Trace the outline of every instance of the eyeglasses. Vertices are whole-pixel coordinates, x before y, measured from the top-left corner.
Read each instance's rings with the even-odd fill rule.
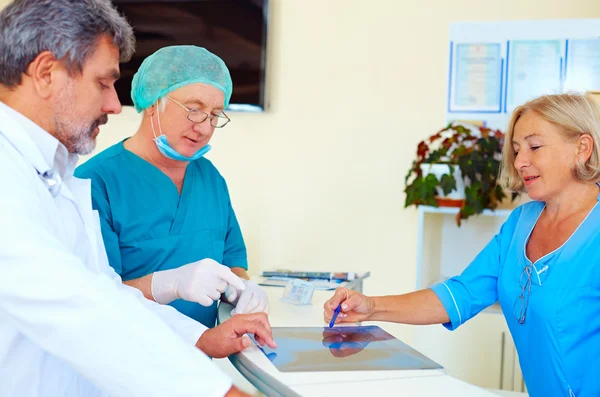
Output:
[[[548,265],[544,266],[538,271],[533,264],[530,263],[524,267],[520,277],[521,294],[516,298],[513,307],[513,313],[519,324],[525,324],[530,295],[533,282],[532,279],[532,274],[540,286],[545,282],[548,272]]]
[[[201,110],[197,109],[191,109],[182,104],[168,95],[166,97],[174,102],[186,110],[188,114],[187,119],[192,122],[200,124],[204,122],[208,117],[210,120],[210,125],[216,128],[222,128],[232,120],[223,112],[221,112],[220,115],[210,115]]]

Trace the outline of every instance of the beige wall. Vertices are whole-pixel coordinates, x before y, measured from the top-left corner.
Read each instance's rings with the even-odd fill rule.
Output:
[[[412,0],[271,0],[270,46],[268,59],[270,110],[263,114],[232,113],[233,122],[215,136],[210,157],[228,181],[234,204],[247,242],[252,272],[278,267],[302,269],[371,270],[372,276],[366,287],[367,293],[403,293],[414,288],[416,251],[416,210],[404,208],[403,181],[418,141],[442,126],[447,75],[448,23],[452,21],[564,18],[600,18],[600,3],[596,0],[506,0],[501,2],[485,0],[434,0],[427,2]],[[99,138],[99,150],[133,133],[139,117],[129,108],[111,119]]]

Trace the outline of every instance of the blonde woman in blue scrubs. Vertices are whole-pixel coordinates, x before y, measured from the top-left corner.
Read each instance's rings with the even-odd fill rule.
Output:
[[[171,305],[181,312],[209,327],[215,326],[217,301],[223,296],[236,306],[236,313],[267,312],[268,304],[266,293],[255,283],[248,280],[246,247],[233,209],[225,180],[210,161],[202,156],[210,149],[209,142],[216,128],[223,128],[230,120],[224,111],[231,97],[232,83],[228,69],[221,59],[203,48],[194,46],[173,46],[161,49],[144,60],[132,82],[132,97],[136,110],[143,113],[142,122],[136,134],[96,155],[76,170],[76,177],[91,179],[93,206],[99,213],[103,237],[110,264],[122,278],[123,282],[141,290],[148,299]]]
[[[526,191],[533,201],[516,208],[497,234],[466,269],[462,274],[424,290],[397,296],[370,297],[342,288],[324,305],[324,320],[330,320],[336,307],[341,303],[341,310],[336,323],[375,320],[414,324],[442,324],[450,330],[454,330],[487,307],[499,301],[516,346],[528,392],[533,397],[563,396],[600,397],[600,226],[600,190],[597,184],[600,180],[600,105],[591,98],[576,94],[562,94],[537,98],[516,109],[509,124],[503,154],[502,179],[507,187],[515,191]]]

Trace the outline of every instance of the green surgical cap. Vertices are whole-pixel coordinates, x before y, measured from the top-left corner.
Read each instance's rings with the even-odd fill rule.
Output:
[[[190,45],[171,46],[160,49],[145,59],[133,78],[131,96],[134,105],[138,113],[155,104],[160,98],[177,89],[195,83],[204,83],[212,86],[222,91],[225,95],[224,106],[228,107],[232,92],[232,80],[228,69],[223,60],[204,48]]]

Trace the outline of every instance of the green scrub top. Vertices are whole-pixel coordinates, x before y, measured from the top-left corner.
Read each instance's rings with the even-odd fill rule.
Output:
[[[99,212],[103,238],[110,264],[124,281],[139,278],[156,271],[171,269],[209,257],[229,267],[239,267],[247,269],[247,254],[241,231],[233,209],[225,180],[209,160],[202,158],[188,164],[181,195],[169,177],[154,166],[126,149],[121,142],[95,156],[77,168],[75,174],[77,178],[91,179],[93,208]],[[217,303],[207,308],[197,303],[177,300],[170,304],[184,314],[210,327],[215,326]]]

